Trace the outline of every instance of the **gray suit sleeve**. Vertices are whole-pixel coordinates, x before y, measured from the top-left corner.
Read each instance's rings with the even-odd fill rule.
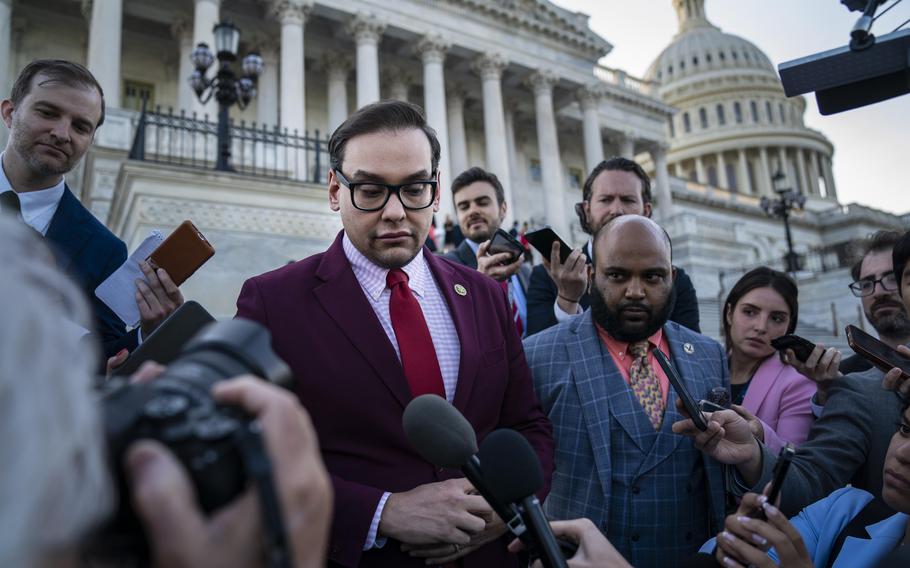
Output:
[[[851,482],[867,460],[875,417],[875,409],[867,388],[863,388],[862,381],[875,380],[861,377],[844,377],[837,380],[831,389],[824,412],[811,429],[807,441],[801,445],[795,455],[782,489],[781,510],[790,517],[799,513],[803,508]],[[763,468],[761,480],[751,490],[759,493],[771,479],[776,457],[763,446]]]

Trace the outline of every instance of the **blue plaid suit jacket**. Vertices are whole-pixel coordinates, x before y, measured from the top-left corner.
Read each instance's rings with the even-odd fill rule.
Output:
[[[641,438],[655,435],[647,419],[639,420],[642,410],[628,388],[610,388],[610,374],[625,383],[598,335],[589,310],[583,314],[528,338],[524,343],[525,354],[532,371],[536,391],[544,410],[553,423],[556,445],[556,466],[545,508],[550,519],[590,518],[602,531],[610,520],[611,479],[615,468],[629,467],[624,462],[611,460],[611,426],[613,418],[624,428],[628,443],[641,445]],[[720,386],[730,387],[725,353],[718,342],[670,321],[664,328],[673,363],[693,397],[705,399],[712,388]],[[718,530],[724,525],[724,482],[723,465],[705,456],[704,463],[709,499],[710,520]],[[651,524],[650,516],[685,501],[685,495],[676,494],[680,490],[669,482],[660,485],[660,502],[635,509],[635,523],[645,527]],[[657,465],[680,446],[693,443],[690,438],[674,436],[668,453],[651,452],[642,469]],[[676,409],[676,392],[670,388],[663,428],[683,418]]]

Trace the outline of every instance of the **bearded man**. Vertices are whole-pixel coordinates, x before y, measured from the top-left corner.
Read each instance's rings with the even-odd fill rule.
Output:
[[[634,566],[671,566],[697,551],[701,537],[715,535],[722,526],[724,511],[724,485],[721,465],[703,456],[688,439],[672,434],[671,424],[683,418],[677,408],[677,395],[651,353],[657,347],[669,358],[693,398],[705,398],[714,387],[730,388],[723,348],[715,341],[668,320],[676,270],[671,265],[671,240],[660,226],[644,216],[622,215],[608,222],[594,236],[595,263],[591,270],[591,309],[525,340],[525,353],[532,371],[536,393],[553,426],[556,443],[556,467],[545,509],[551,519],[590,518],[624,557]]]

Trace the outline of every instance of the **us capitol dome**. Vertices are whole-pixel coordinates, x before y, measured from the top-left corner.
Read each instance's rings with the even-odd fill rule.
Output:
[[[777,186],[798,189],[808,198],[807,209],[828,209],[838,201],[831,164],[833,145],[822,133],[806,127],[802,119],[807,105],[803,97],[789,98],[785,96],[774,66],[767,56],[749,40],[723,31],[708,20],[703,0],[673,0],[679,23],[678,33],[647,70],[646,79],[654,82],[657,97],[678,110],[668,123],[669,152],[667,158],[671,175],[728,192],[731,200],[740,195],[757,197],[774,195],[772,177],[779,172],[785,176]]]

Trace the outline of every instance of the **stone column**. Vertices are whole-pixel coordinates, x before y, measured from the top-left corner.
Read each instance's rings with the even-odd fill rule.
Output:
[[[821,163],[827,191],[826,197],[830,199],[837,199],[837,193],[835,185],[835,181],[832,169],[831,160],[829,156],[820,153],[819,158]]]
[[[541,164],[542,180],[544,191],[548,222],[558,234],[568,235],[568,222],[564,205],[564,181],[552,95],[553,87],[558,80],[556,76],[546,71],[539,71],[530,76],[530,83],[534,90],[538,145]]]
[[[194,69],[191,59],[191,54],[194,47],[191,23],[185,18],[181,16],[172,22],[171,29],[172,34],[178,43],[178,81],[177,114],[181,109],[188,113],[192,111],[195,95],[188,80]]]
[[[582,111],[582,119],[585,156],[587,171],[591,172],[604,158],[604,154],[598,109],[600,101],[600,94],[594,87],[582,87],[575,93]]]
[[[450,151],[450,166],[452,170],[451,175],[456,176],[467,169],[468,164],[466,134],[465,130],[464,113],[465,92],[459,88],[453,88],[448,91],[447,100],[447,123],[449,135]]]
[[[474,66],[481,76],[482,82],[486,169],[496,174],[503,186],[506,201],[511,209],[513,204],[508,163],[508,155],[501,88],[501,79],[503,71],[507,65],[506,61],[498,54],[484,54],[475,61]]]
[[[517,177],[518,170],[517,163],[517,153],[515,133],[515,112],[510,109],[505,111],[504,116],[504,122],[506,137],[506,143],[508,159],[508,166],[510,174],[510,185],[513,189],[513,198],[515,202],[508,205],[512,218],[519,218],[519,211],[523,212],[521,218],[526,218],[529,216],[524,214],[528,205],[527,201],[526,188],[518,184]]]
[[[723,152],[718,152],[716,156],[718,180],[719,187],[732,192],[726,170],[726,163]]]
[[[414,80],[413,75],[396,67],[395,67],[382,74],[382,85],[388,85],[388,98],[406,102],[409,100],[409,89]]]
[[[650,151],[655,167],[655,174],[657,205],[660,220],[665,223],[673,216],[673,204],[667,164],[667,146],[660,144],[653,147]]]
[[[257,123],[260,127],[264,125],[271,129],[279,124],[279,104],[280,82],[279,76],[280,60],[280,50],[274,41],[262,40],[257,47],[264,63],[263,71],[258,80],[256,101],[257,109]]]
[[[440,145],[440,157],[438,169],[440,173],[440,217],[444,220],[446,215],[454,215],[454,207],[450,190],[451,181],[457,173],[450,170],[449,150],[444,69],[445,56],[449,45],[440,35],[426,35],[417,43],[416,50],[420,55],[423,64],[424,108],[428,123],[436,132]]]
[[[88,42],[87,67],[94,75],[104,92],[105,104],[107,108],[119,108],[121,104],[121,49],[123,0],[92,0]]]
[[[346,57],[335,54],[328,54],[323,60],[323,68],[327,77],[328,123],[329,134],[335,130],[348,116],[347,80],[352,66],[351,60]]]
[[[741,181],[739,183],[739,192],[746,194],[753,194],[754,190],[751,184],[749,173],[748,163],[745,149],[740,149],[738,152],[739,177]]]
[[[380,100],[379,62],[378,45],[386,25],[378,21],[375,15],[360,13],[352,21],[349,27],[349,33],[355,37],[357,48],[356,61],[357,107],[360,108],[366,105]]]
[[[703,161],[701,156],[695,157],[696,181],[701,184],[708,185],[708,181]]]
[[[808,165],[808,185],[810,189],[810,193],[813,195],[820,196],[820,189],[818,181],[819,177],[819,169],[816,157],[816,152],[809,150],[808,155],[809,160]]]
[[[803,151],[800,147],[794,148],[796,160],[796,167],[800,190],[806,194],[810,194],[810,189],[808,183],[806,172],[806,166]]]
[[[765,147],[759,147],[759,170],[756,176],[760,188],[761,194],[771,197],[774,197],[773,185],[771,179],[771,173],[767,150]]]
[[[786,149],[783,145],[778,148],[778,156],[779,170],[784,176],[783,183],[785,187],[789,187],[795,189],[794,183],[790,174],[788,164],[786,153]]]
[[[635,142],[633,133],[627,131],[622,134],[619,143],[619,152],[620,156],[631,160],[634,159],[634,148]]]
[[[220,0],[195,0],[193,27],[193,43],[194,47],[200,43],[206,43],[215,56],[214,34],[213,30],[220,18]],[[193,109],[198,115],[201,120],[207,113],[211,121],[217,121],[218,105],[213,96],[204,106],[194,95],[193,102]],[[213,76],[217,71],[218,64],[216,59],[209,71],[207,76]]]
[[[281,27],[280,68],[280,126],[287,129],[290,134],[296,132],[303,137],[306,130],[305,101],[304,36],[304,26],[313,4],[287,0],[279,0],[272,5]]]

